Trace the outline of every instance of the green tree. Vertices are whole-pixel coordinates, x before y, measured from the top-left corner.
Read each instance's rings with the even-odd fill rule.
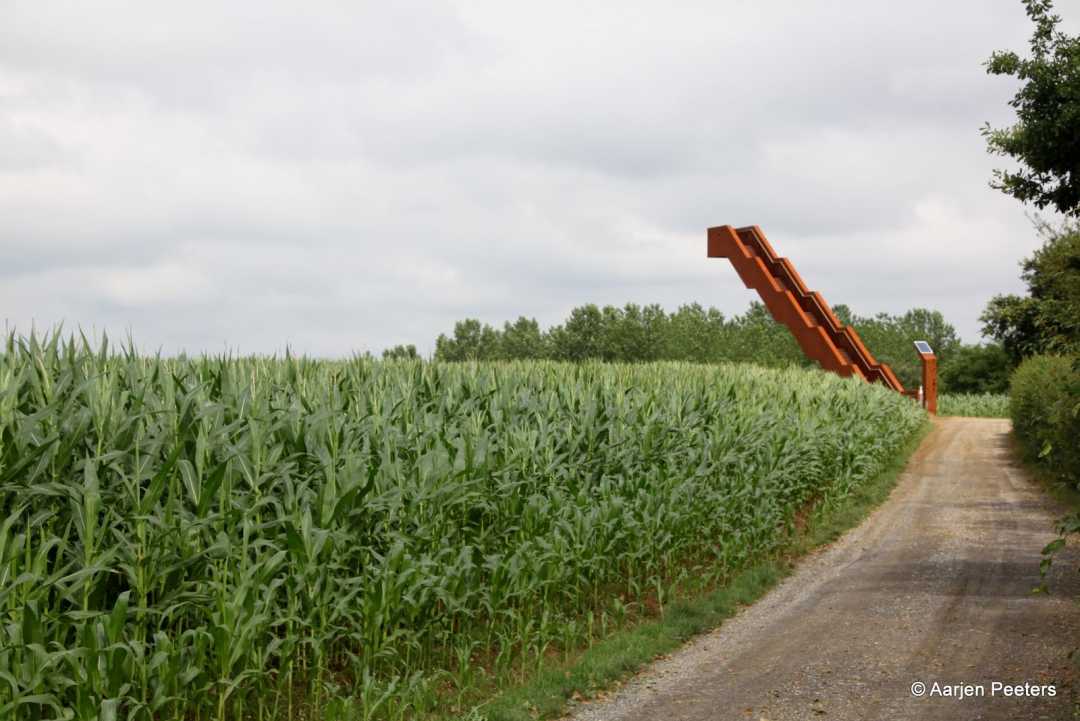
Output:
[[[744,313],[727,320],[719,310],[695,304],[684,305],[669,315],[657,304],[642,306],[630,303],[620,307],[589,304],[573,308],[564,324],[555,326],[545,334],[535,319],[520,317],[513,324],[506,322],[501,332],[472,318],[455,324],[453,338],[441,334],[436,342],[435,359],[440,360],[551,358],[564,361],[602,360],[612,362],[646,362],[656,360],[682,360],[698,362],[748,362],[766,366],[815,365],[803,353],[788,329],[775,321],[763,303],[753,302]],[[882,313],[872,318],[859,318],[846,305],[834,308],[840,320],[854,325],[878,359],[891,364],[906,386],[919,383],[920,365],[911,344],[915,340],[929,340],[943,364],[960,344],[954,328],[936,311],[917,308],[897,317]]]
[[[402,345],[400,344],[384,350],[382,354],[383,359],[403,360],[404,359],[418,359],[419,355],[414,344]]]
[[[774,320],[771,314],[763,303],[753,300],[745,313],[732,319],[723,349],[723,359],[738,362],[749,362],[771,366],[799,365],[808,366],[813,364],[804,354],[788,328]]]
[[[602,346],[601,357],[607,360],[622,362],[645,362],[658,360],[664,357],[664,333],[668,320],[668,316],[659,305],[654,304],[643,307],[629,302],[622,309],[607,305],[601,310],[602,322]]]
[[[1000,344],[991,343],[983,345],[964,345],[955,350],[945,363],[941,364],[939,370],[940,385],[943,392],[958,393],[991,393],[1002,394],[1008,392],[1011,363],[1008,355]]]
[[[832,307],[833,312],[843,325],[852,325],[854,321],[855,317],[851,309],[845,304],[839,304]]]
[[[1016,171],[995,170],[992,186],[1024,202],[1033,202],[1039,209],[1051,206],[1066,215],[1080,215],[1080,54],[1080,38],[1068,36],[1059,30],[1060,17],[1054,14],[1052,0],[1023,0],[1035,28],[1030,42],[1031,56],[1023,59],[1013,51],[994,52],[986,65],[989,74],[1015,77],[1023,83],[1009,104],[1017,111],[1017,123],[1009,128],[994,129],[987,123],[982,130],[991,153],[1013,158],[1026,167]]]
[[[575,307],[564,325],[552,328],[549,334],[554,357],[559,360],[572,361],[581,361],[593,359],[610,360],[605,354],[605,318],[603,312],[594,304],[588,304],[583,306]]]
[[[502,343],[501,352],[503,357],[507,359],[539,359],[548,357],[550,352],[547,341],[536,320],[521,316],[512,324],[506,321],[502,333]]]
[[[851,322],[877,361],[888,363],[903,385],[908,388],[916,387],[921,381],[921,363],[913,347],[914,340],[925,340],[931,345],[942,366],[962,344],[954,327],[946,321],[940,312],[923,308],[915,308],[899,316],[881,313],[870,319],[852,315]]]
[[[495,360],[501,358],[501,333],[487,324],[482,324],[477,319],[466,319],[455,323],[453,338],[449,338],[442,333],[436,340],[435,358],[440,361]]]
[[[1080,353],[1080,224],[1068,225],[1056,229],[1043,222],[1038,228],[1045,244],[1022,263],[1021,276],[1028,288],[1028,296],[998,295],[993,298],[980,318],[983,324],[982,334],[1000,341],[1014,365],[1029,356],[1046,353]]]
[[[670,315],[664,329],[662,355],[665,359],[699,362],[714,362],[722,359],[724,342],[727,332],[727,325],[723,314],[715,308],[704,309],[698,302],[681,306]]]

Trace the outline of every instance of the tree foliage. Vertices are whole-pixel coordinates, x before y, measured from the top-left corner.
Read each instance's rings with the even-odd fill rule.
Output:
[[[1060,17],[1054,14],[1052,0],[1023,0],[1035,28],[1030,42],[1031,56],[1023,59],[1013,51],[996,51],[985,65],[989,74],[1015,77],[1023,84],[1009,104],[1016,110],[1017,122],[1010,128],[994,129],[988,123],[983,129],[990,152],[1015,159],[1025,167],[1015,171],[995,169],[992,186],[1024,202],[1032,202],[1040,209],[1050,206],[1067,215],[1080,215],[1080,66],[1080,38],[1068,36],[1059,30]]]
[[[959,348],[952,354],[947,363],[941,364],[939,368],[939,379],[941,386],[951,393],[962,394],[1004,394],[1008,392],[1011,364],[1008,356],[1001,344],[990,343],[981,345],[966,345]]]
[[[475,319],[466,319],[455,323],[452,338],[442,334],[437,338],[435,355],[437,359],[452,361],[495,359],[501,358],[502,335],[496,329]]]
[[[1012,376],[1010,405],[1013,427],[1022,448],[1029,459],[1042,465],[1075,488],[1080,487],[1080,445],[1076,444],[1080,436],[1080,370],[1069,356],[1034,356],[1023,361]]]
[[[1056,229],[1044,223],[1039,226],[1045,242],[1031,257],[1023,261],[1021,276],[1028,288],[1028,296],[998,295],[992,299],[980,318],[983,324],[983,334],[1000,341],[1014,365],[1029,356],[1047,353],[1080,353],[1080,225],[1069,225]]]
[[[629,303],[621,307],[587,304],[573,308],[565,321],[543,331],[536,320],[522,317],[513,323],[506,322],[501,331],[475,318],[456,322],[452,336],[440,335],[436,341],[435,359],[442,361],[544,359],[578,362],[593,360],[612,362],[647,362],[657,360],[681,360],[698,362],[745,361],[771,366],[808,365],[787,329],[775,322],[762,304],[754,302],[744,315],[727,319],[715,308],[706,309],[696,303],[681,306],[670,315],[658,304],[642,305]]]
[[[505,322],[500,341],[500,354],[506,358],[523,359],[542,359],[549,355],[547,342],[536,320],[520,317],[513,324]]]
[[[397,345],[383,351],[382,356],[384,360],[409,360],[418,359],[419,357],[415,344],[409,344],[407,345]]]
[[[544,359],[577,362],[596,360],[611,362],[687,361],[703,363],[724,362],[748,362],[771,367],[812,366],[788,330],[774,320],[763,304],[753,301],[745,313],[727,318],[716,308],[705,308],[698,303],[684,304],[670,314],[657,304],[641,305],[630,303],[621,307],[587,304],[573,308],[564,322],[544,331],[535,319],[521,317],[499,329],[474,318],[456,322],[452,336],[440,335],[436,342],[435,358],[442,361]],[[912,346],[913,340],[928,340],[943,363],[961,347],[955,328],[937,311],[917,308],[900,315],[878,314],[871,317],[859,317],[844,305],[834,309],[843,322],[853,324],[878,360],[889,363],[907,387],[920,383],[920,364]]]
[[[914,340],[925,340],[930,344],[941,365],[947,362],[962,345],[955,328],[947,322],[941,312],[917,307],[899,316],[881,313],[869,318],[853,316],[850,321],[878,361],[888,363],[906,388],[915,388],[921,381],[921,362],[913,348]]]

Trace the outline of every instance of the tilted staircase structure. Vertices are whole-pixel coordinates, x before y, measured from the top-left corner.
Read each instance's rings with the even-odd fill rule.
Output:
[[[805,354],[825,369],[845,377],[858,376],[868,381],[881,383],[898,392],[905,393],[904,388],[888,365],[877,362],[852,327],[843,325],[819,292],[810,292],[788,258],[778,257],[759,227],[751,226],[736,229],[725,225],[708,229],[708,258],[728,258],[747,288],[756,290],[774,318],[788,327]]]

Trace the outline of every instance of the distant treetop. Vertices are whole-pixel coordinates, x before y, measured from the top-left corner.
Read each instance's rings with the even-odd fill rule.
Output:
[[[442,361],[548,359],[567,361],[597,360],[628,363],[667,360],[698,362],[748,362],[766,366],[815,365],[805,357],[787,328],[775,322],[764,304],[754,301],[745,313],[727,318],[716,308],[705,308],[697,303],[686,304],[669,313],[657,304],[641,305],[630,303],[621,307],[587,304],[573,308],[564,322],[544,331],[535,319],[521,317],[500,329],[471,318],[455,323],[452,335],[441,334],[436,341],[435,359]],[[920,364],[911,344],[915,340],[928,340],[943,364],[961,344],[955,329],[939,312],[919,307],[897,316],[881,313],[871,317],[859,317],[842,304],[834,309],[841,321],[854,326],[877,359],[890,365],[906,387],[919,383]]]

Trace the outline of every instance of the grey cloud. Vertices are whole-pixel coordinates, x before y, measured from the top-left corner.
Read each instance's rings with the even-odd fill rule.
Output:
[[[218,3],[201,1],[170,4],[114,0],[91,5],[75,2],[40,3],[16,2],[5,30],[0,30],[0,60],[27,69],[90,83],[133,87],[166,103],[197,108],[258,92],[260,84],[279,76],[313,84],[332,78],[354,82],[360,78],[402,78],[435,71],[445,57],[469,49],[469,35],[448,4],[406,1],[389,3],[312,2],[302,8],[287,2]]]
[[[145,347],[179,350],[307,351],[331,356],[408,341],[430,350],[434,336],[468,314],[493,323],[525,314],[553,324],[578,303],[703,302],[737,314],[752,297],[728,266],[704,258],[704,228],[720,223],[758,223],[827,298],[867,313],[936,305],[974,341],[978,314],[990,294],[1017,289],[1016,262],[1038,243],[1021,207],[986,187],[993,166],[977,131],[983,122],[1008,123],[1011,83],[986,76],[981,64],[995,48],[1024,48],[1029,28],[1017,0],[885,3],[730,2],[719,3],[314,3],[183,3],[15,3],[0,26],[0,312],[20,327],[57,322],[132,332]],[[942,283],[942,268],[959,271],[954,282]]]

